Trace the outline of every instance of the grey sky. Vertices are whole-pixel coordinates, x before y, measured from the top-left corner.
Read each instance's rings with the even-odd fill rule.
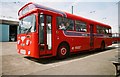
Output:
[[[14,18],[18,18],[18,17],[17,13],[20,8],[25,4],[31,1],[36,3],[46,6],[56,9],[57,9],[71,13],[71,6],[74,6],[74,14],[80,16],[84,17],[100,22],[110,25],[112,27],[112,31],[114,32],[118,32],[118,6],[117,2],[120,0],[100,0],[98,3],[98,0],[56,0],[58,1],[52,0],[51,1],[45,0],[30,0],[30,1],[26,0],[22,1],[22,2],[19,0],[5,0],[1,2],[0,1],[0,5],[3,5],[0,8],[1,9],[0,12],[1,13],[0,17],[3,16],[9,17],[9,18],[13,17]]]

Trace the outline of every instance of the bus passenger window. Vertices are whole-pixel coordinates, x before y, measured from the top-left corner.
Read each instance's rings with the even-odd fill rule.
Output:
[[[57,17],[57,28],[63,30],[74,30],[74,21],[70,19],[61,17]]]
[[[72,30],[70,31],[74,30],[74,21],[70,19],[68,19],[67,18],[66,23],[65,27],[66,25],[66,30]]]
[[[112,31],[110,27],[108,30],[109,33],[112,33]]]
[[[62,30],[66,30],[65,29],[64,19],[61,17],[57,17],[57,28]]]
[[[59,25],[59,29],[64,30],[66,30],[64,23],[62,23]]]
[[[100,34],[107,34],[111,33],[111,29],[109,28],[104,27],[99,25],[97,25],[97,33]]]
[[[75,21],[76,31],[81,32],[87,32],[86,23],[79,21]]]
[[[104,29],[104,34],[108,34],[109,33],[109,29],[105,28]]]
[[[104,34],[104,31],[102,26],[97,25],[97,33],[100,34]]]

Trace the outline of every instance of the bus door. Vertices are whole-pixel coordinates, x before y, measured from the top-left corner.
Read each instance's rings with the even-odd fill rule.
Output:
[[[39,47],[40,55],[46,55],[51,54],[52,44],[52,16],[48,15],[40,14],[39,17]]]
[[[90,48],[93,49],[94,47],[94,32],[93,34],[94,30],[93,32],[94,28],[94,25],[92,24],[90,24]]]

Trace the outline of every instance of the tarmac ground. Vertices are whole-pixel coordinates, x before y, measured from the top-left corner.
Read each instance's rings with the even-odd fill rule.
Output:
[[[18,54],[17,51],[16,46],[16,42],[0,42],[0,46],[1,44],[2,48],[0,48],[0,53],[2,50],[2,54],[0,54],[0,59],[2,63],[1,64],[0,69],[2,69],[1,71],[1,75],[115,75],[115,67],[112,63],[112,62],[118,54],[118,48],[119,50],[118,44],[114,44],[111,46],[107,47],[105,51],[99,52],[101,51],[93,51],[87,52],[76,54],[71,55],[69,58],[62,60],[58,60],[54,57],[45,59],[36,59],[32,58],[22,55]]]

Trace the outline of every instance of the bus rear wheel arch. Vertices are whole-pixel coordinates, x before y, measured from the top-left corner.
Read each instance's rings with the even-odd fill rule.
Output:
[[[68,57],[70,53],[70,47],[68,43],[67,42],[63,42],[59,44],[61,45],[58,46],[57,53],[57,57],[56,55],[57,59],[64,59]]]

